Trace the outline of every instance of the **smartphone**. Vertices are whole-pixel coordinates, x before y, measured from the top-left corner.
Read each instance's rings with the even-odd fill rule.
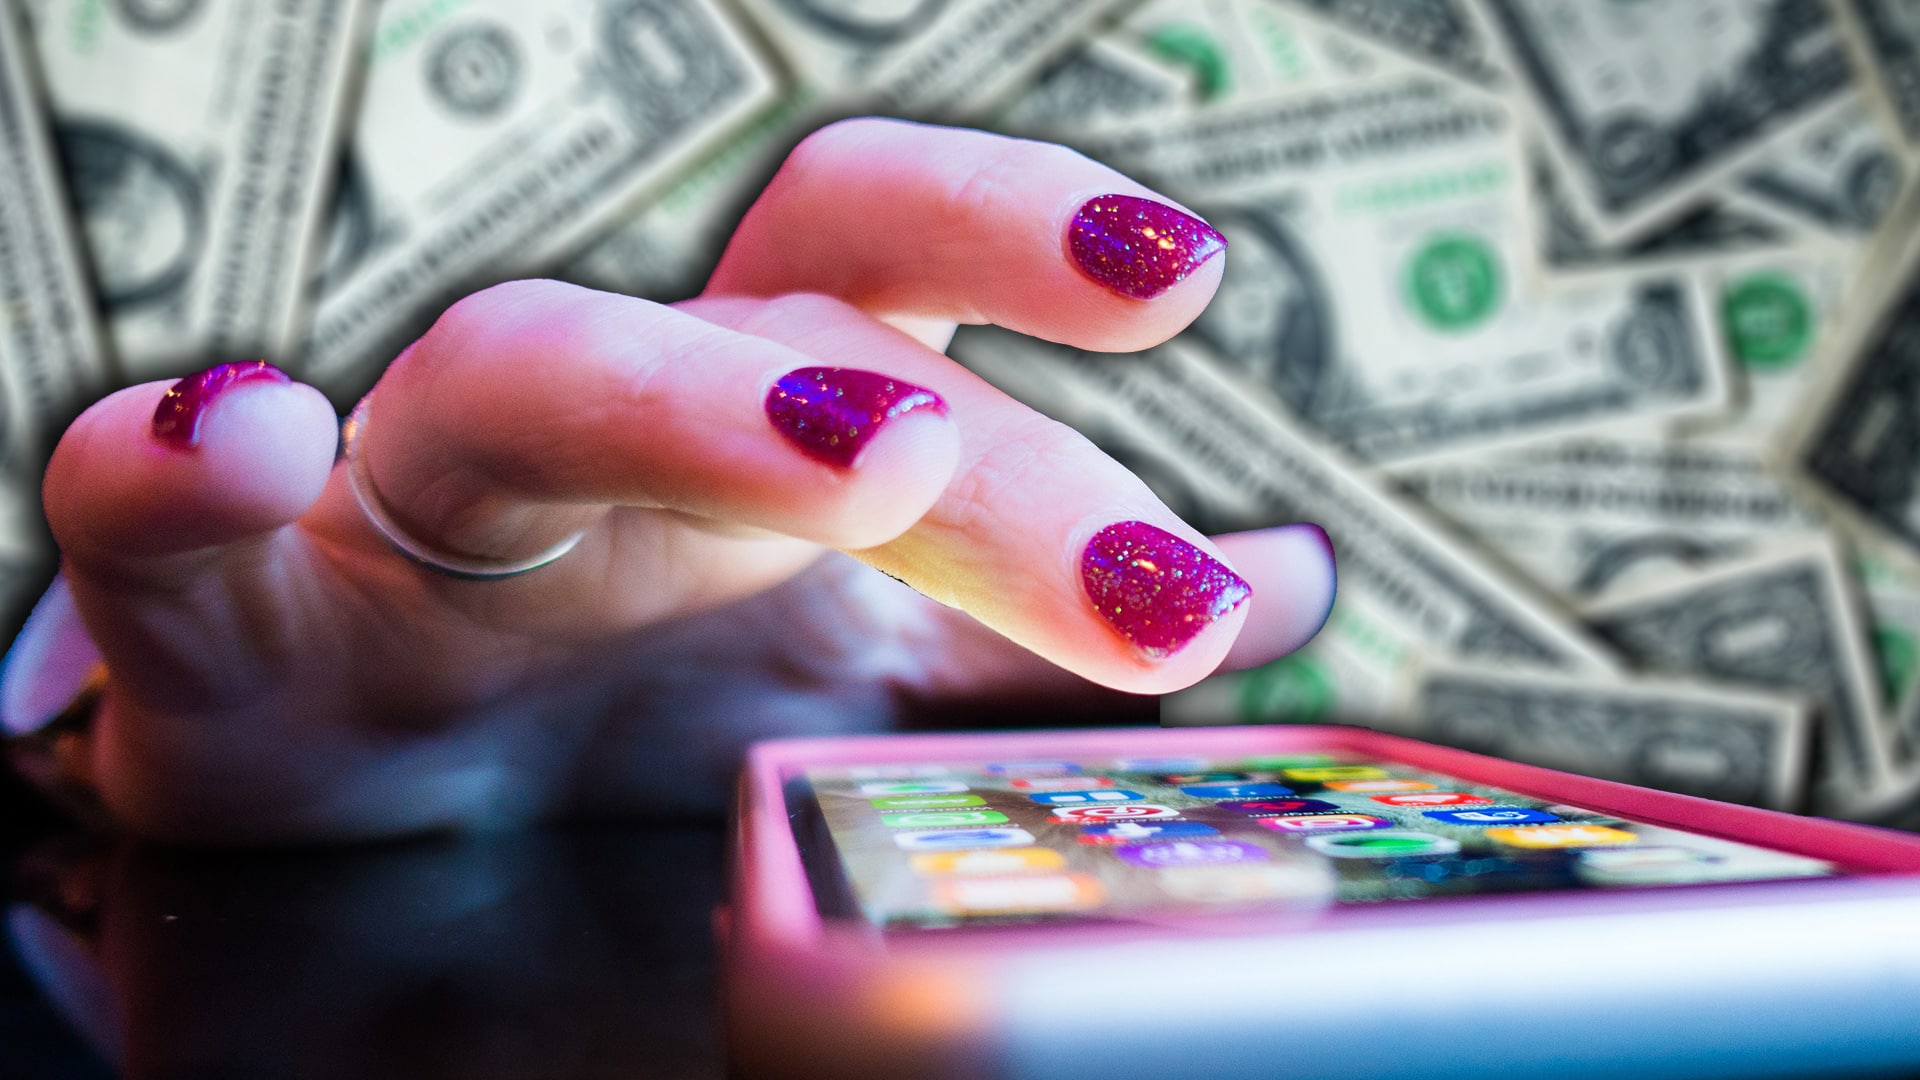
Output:
[[[730,1071],[742,1077],[1235,1077],[1824,1076],[1920,1069],[1920,837],[1727,804],[1536,768],[1356,728],[1288,726],[920,735],[767,742],[751,748],[740,787],[730,901],[720,920]]]

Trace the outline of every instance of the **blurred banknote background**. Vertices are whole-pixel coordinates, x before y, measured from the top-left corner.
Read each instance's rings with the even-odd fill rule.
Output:
[[[1231,239],[1225,284],[1209,312],[1173,343],[1134,357],[1101,357],[988,328],[963,329],[951,353],[1013,395],[1085,432],[1207,532],[1310,519],[1328,528],[1341,558],[1341,595],[1325,632],[1301,654],[1168,697],[1170,724],[1328,720],[1367,724],[1524,760],[1751,803],[1920,827],[1920,79],[1919,0],[304,0],[0,0],[0,443],[6,455],[0,545],[15,620],[52,568],[35,486],[60,426],[101,392],[231,359],[267,357],[349,405],[452,298],[498,280],[540,274],[667,301],[698,291],[734,221],[797,139],[832,118],[876,112],[1062,141],[1195,207]]]

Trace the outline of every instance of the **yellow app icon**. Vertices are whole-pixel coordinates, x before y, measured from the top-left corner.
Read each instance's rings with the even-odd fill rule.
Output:
[[[1638,839],[1635,834],[1606,826],[1582,824],[1564,823],[1560,824],[1489,828],[1484,832],[1487,837],[1498,842],[1521,848],[1566,848],[1617,845],[1633,843]]]
[[[921,853],[911,857],[912,868],[920,874],[934,876],[956,875],[979,876],[1018,874],[1064,869],[1066,859],[1057,851],[1036,847],[1011,848]]]
[[[1326,781],[1325,786],[1332,790],[1355,793],[1400,793],[1433,790],[1437,785],[1424,781],[1395,778],[1391,779],[1367,779]]]
[[[1320,783],[1330,781],[1374,780],[1391,778],[1389,772],[1379,767],[1354,765],[1327,766],[1283,769],[1280,774],[1286,779],[1302,782]]]
[[[948,912],[956,914],[995,914],[1081,910],[1099,905],[1104,899],[1104,889],[1094,877],[1083,874],[1050,874],[1006,877],[954,878],[938,882],[935,888],[936,901]]]

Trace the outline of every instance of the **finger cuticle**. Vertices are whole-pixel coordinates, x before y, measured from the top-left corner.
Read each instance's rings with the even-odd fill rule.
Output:
[[[249,382],[269,382],[282,385],[290,384],[292,379],[279,369],[262,360],[217,365],[179,380],[172,385],[158,403],[150,425],[153,438],[176,449],[192,449],[198,446],[204,417],[211,404],[233,386]]]
[[[1119,294],[1136,299],[1150,299],[1164,293],[1227,247],[1226,237],[1201,220],[1165,204],[1136,197],[1112,194],[1095,197],[1081,206],[1069,228],[1069,250],[1082,271],[1098,283]]]
[[[1230,569],[1194,545],[1158,527],[1139,521],[1123,521],[1102,528],[1083,549],[1080,566],[1083,586],[1099,615],[1147,659],[1165,659],[1240,605],[1252,594],[1249,584]]]
[[[836,467],[849,468],[887,421],[910,412],[924,411],[944,416],[949,411],[945,400],[933,391],[879,373],[855,369],[817,367],[797,369],[778,378],[765,399],[765,412],[776,430],[808,456]]]

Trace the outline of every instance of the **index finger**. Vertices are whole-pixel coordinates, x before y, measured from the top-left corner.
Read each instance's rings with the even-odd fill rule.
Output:
[[[1201,219],[1113,170],[1058,145],[899,121],[864,118],[826,126],[801,142],[742,221],[709,284],[707,294],[763,297],[798,292],[829,294],[878,317],[991,324],[1096,351],[1135,351],[1168,339],[1195,319],[1219,285],[1225,239]]]

